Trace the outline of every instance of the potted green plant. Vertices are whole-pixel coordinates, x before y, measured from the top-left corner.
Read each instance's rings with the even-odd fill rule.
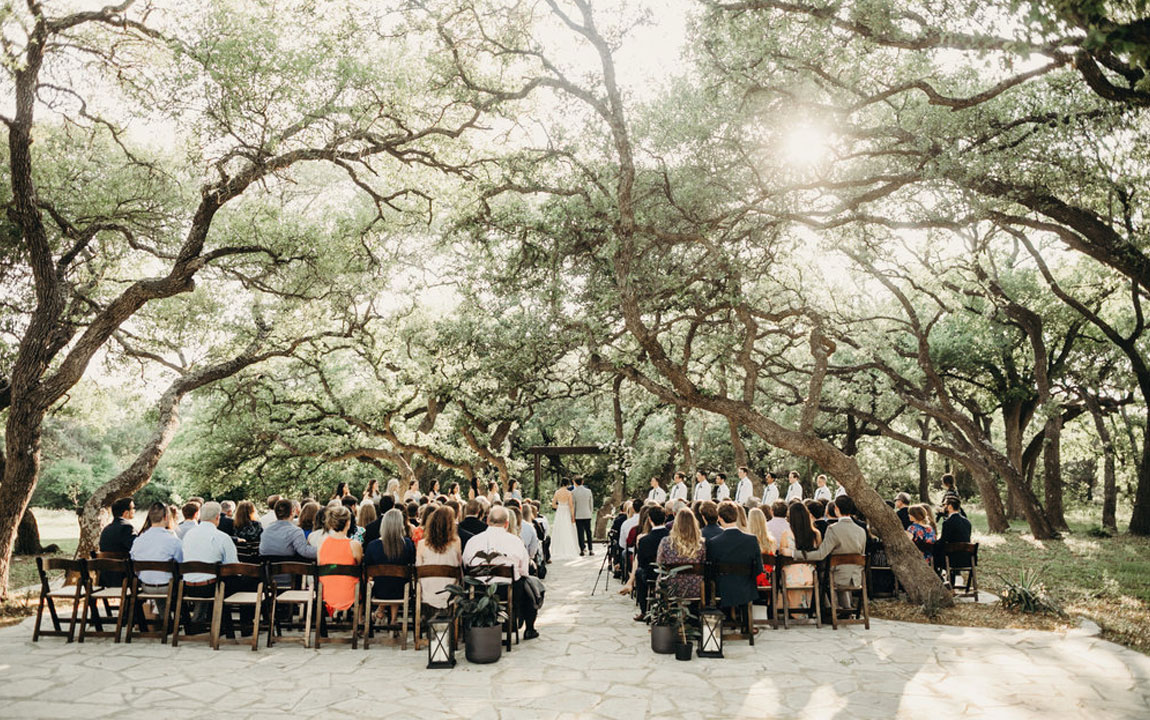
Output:
[[[645,619],[651,627],[651,647],[654,652],[662,654],[674,653],[677,640],[677,627],[681,613],[689,610],[685,601],[674,596],[668,589],[665,581],[688,569],[684,566],[667,569],[659,564],[655,569],[657,579],[653,593],[649,600]]]
[[[689,600],[677,599],[675,605],[675,634],[674,652],[677,660],[691,660],[695,644],[701,635],[697,616],[691,612]]]
[[[486,583],[472,577],[464,577],[462,585],[453,584],[445,588],[449,595],[449,611],[452,617],[459,620],[464,631],[465,655],[468,661],[474,663],[493,663],[501,657],[502,641],[502,623],[505,617],[500,608],[496,584]]]

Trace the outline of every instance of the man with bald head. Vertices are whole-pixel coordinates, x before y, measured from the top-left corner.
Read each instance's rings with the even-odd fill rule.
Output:
[[[509,532],[509,517],[507,508],[494,504],[488,513],[487,529],[473,536],[467,543],[462,559],[465,567],[489,565],[504,565],[513,567],[513,581],[512,590],[517,614],[526,627],[523,637],[527,640],[537,638],[540,634],[535,630],[536,608],[525,598],[524,579],[529,574],[529,557],[526,547],[520,537]],[[506,584],[506,578],[483,578],[491,583]]]

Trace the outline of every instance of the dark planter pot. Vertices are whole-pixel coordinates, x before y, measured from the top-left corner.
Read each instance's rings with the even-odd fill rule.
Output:
[[[675,652],[676,636],[673,626],[651,626],[651,648],[655,653],[664,654],[670,654]]]
[[[465,637],[465,656],[469,662],[479,664],[491,663],[495,662],[501,657],[503,629],[499,626],[492,627],[474,627],[467,629]]]
[[[694,647],[694,643],[682,643],[676,642],[674,651],[676,659],[682,661],[687,661],[691,660]]]

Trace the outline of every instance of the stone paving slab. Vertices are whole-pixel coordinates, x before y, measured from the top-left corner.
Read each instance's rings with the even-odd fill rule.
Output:
[[[332,710],[344,717],[489,718],[493,720],[559,718],[861,718],[987,717],[1002,718],[1150,718],[1150,658],[1082,632],[1059,633],[965,628],[873,621],[870,632],[858,626],[839,629],[807,627],[761,631],[753,648],[744,641],[728,640],[725,658],[684,661],[651,653],[645,625],[631,621],[632,605],[614,592],[590,594],[600,556],[552,564],[546,603],[539,620],[540,639],[523,642],[494,665],[472,666],[462,657],[454,670],[426,670],[426,654],[379,641],[368,651],[335,645],[313,650],[286,643],[253,654],[248,646],[226,645],[216,653],[201,643],[172,648],[148,639],[117,645],[104,639],[69,645],[57,637],[31,643],[31,621],[0,631],[0,718],[156,718],[158,712],[180,717],[266,717],[281,713],[301,718]]]

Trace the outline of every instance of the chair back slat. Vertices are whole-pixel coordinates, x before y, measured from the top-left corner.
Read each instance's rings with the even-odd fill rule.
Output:
[[[48,570],[62,570],[69,573],[83,573],[86,568],[87,562],[82,559],[74,559],[53,557],[47,559],[46,566]]]
[[[128,563],[126,559],[97,558],[87,561],[87,567],[89,572],[99,572],[128,573]]]
[[[856,565],[865,567],[867,558],[865,555],[852,555],[843,554],[839,555],[831,555],[829,558],[829,567],[834,567]]]
[[[364,566],[364,577],[369,579],[381,577],[399,578],[406,580],[410,579],[412,575],[412,566],[393,564],[379,564]]]
[[[242,563],[226,564],[221,566],[219,574],[222,577],[238,577],[261,578],[263,569],[261,565],[257,564],[240,562]]]
[[[361,565],[322,564],[318,564],[316,573],[319,577],[342,576],[361,578],[363,574],[363,569]]]
[[[418,579],[429,578],[447,578],[454,579],[458,581],[462,579],[462,570],[460,566],[444,565],[421,565],[415,567],[415,574]]]
[[[91,554],[92,559],[119,559],[124,560],[129,558],[129,553],[121,551],[98,551]]]
[[[514,569],[511,565],[493,564],[487,564],[485,565],[476,565],[467,567],[467,575],[473,577],[503,578],[510,579],[514,579]]]
[[[710,566],[712,573],[716,576],[753,576],[757,577],[761,571],[753,565],[748,563],[715,563]]]
[[[200,573],[218,575],[220,566],[218,563],[212,563],[193,561],[179,563],[180,572],[184,575],[191,573]]]
[[[947,554],[960,553],[965,553],[976,554],[978,549],[978,543],[959,543],[951,542],[949,543],[940,543],[935,546],[935,551]]]
[[[179,575],[179,565],[173,560],[165,561],[132,561],[132,569],[137,574],[142,571],[154,571],[171,573],[174,577]]]
[[[296,561],[285,561],[283,562],[271,562],[268,564],[269,572],[276,575],[312,576],[316,567],[313,563]]]

